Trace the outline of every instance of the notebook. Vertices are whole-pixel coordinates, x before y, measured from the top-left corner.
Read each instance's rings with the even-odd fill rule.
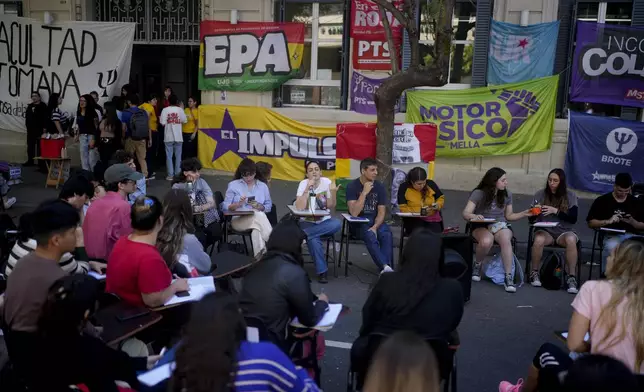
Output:
[[[192,278],[188,279],[189,287],[189,296],[179,297],[175,295],[166,302],[164,306],[174,305],[186,302],[190,302],[197,301],[204,297],[207,293],[215,292],[215,287],[214,280],[212,276],[202,277]]]
[[[363,223],[368,222],[370,221],[366,218],[358,217],[354,217],[351,215],[347,213],[343,213],[342,215],[344,219],[345,219],[350,222],[361,222]]]
[[[325,313],[323,317],[313,329],[324,331],[328,331],[333,327],[337,320],[342,310],[342,304],[329,304],[329,309]],[[299,328],[310,328],[301,324],[296,316],[292,321],[290,325]]]
[[[141,374],[137,377],[140,382],[145,385],[151,387],[156,385],[165,380],[170,378],[174,369],[175,362],[171,362],[150,370],[150,371]]]

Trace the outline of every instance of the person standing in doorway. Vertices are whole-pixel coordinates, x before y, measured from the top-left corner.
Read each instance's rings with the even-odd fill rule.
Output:
[[[183,126],[183,159],[197,157],[198,153],[197,133],[198,129],[198,101],[194,96],[190,96],[188,100],[188,107],[184,110],[187,120],[187,121]]]
[[[162,134],[158,132],[158,119],[156,111],[158,100],[156,94],[150,94],[147,101],[138,107],[146,112],[147,112],[149,120],[149,126],[151,133],[151,143],[148,149],[146,159],[148,165],[149,179],[154,179],[155,175],[155,169],[157,166],[158,155],[161,141]]]
[[[149,121],[147,112],[138,108],[139,100],[135,94],[130,94],[127,98],[128,109],[122,112],[122,122],[126,124],[126,131],[124,136],[125,142],[124,146],[126,151],[134,155],[140,165],[141,171],[146,178],[148,177],[148,168],[146,160],[146,156],[147,148],[151,145],[152,133],[149,127]]]
[[[182,127],[187,121],[184,110],[178,106],[178,99],[176,95],[171,95],[169,98],[170,105],[162,110],[160,118],[160,122],[164,127],[164,140],[166,156],[167,176],[167,180],[171,181],[175,174],[180,174],[180,167],[182,152],[183,137],[182,134]],[[173,155],[175,160],[173,164]]]
[[[41,97],[38,91],[34,91],[31,95],[32,103],[28,104],[26,115],[27,141],[27,151],[28,159],[23,166],[34,166],[34,159],[39,153],[39,146],[41,135],[47,131],[48,113],[47,106],[41,99]]]

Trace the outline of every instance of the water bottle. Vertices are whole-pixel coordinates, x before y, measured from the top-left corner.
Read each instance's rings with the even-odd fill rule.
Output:
[[[317,201],[315,192],[313,187],[311,186],[309,190],[309,202],[308,200],[309,207],[309,211],[313,214],[315,213]]]

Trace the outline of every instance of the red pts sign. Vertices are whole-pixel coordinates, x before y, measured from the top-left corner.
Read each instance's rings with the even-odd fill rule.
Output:
[[[374,37],[372,38],[355,38],[353,42],[353,68],[357,70],[391,70],[391,64],[389,46],[385,39]],[[397,56],[401,56],[399,52]]]
[[[384,38],[385,32],[377,4],[371,0],[352,0],[351,19],[351,37],[355,38],[359,36],[379,34]],[[386,16],[389,22],[394,38],[401,37],[402,25],[395,19],[391,13],[387,11]],[[397,9],[402,10],[404,0],[389,0]]]

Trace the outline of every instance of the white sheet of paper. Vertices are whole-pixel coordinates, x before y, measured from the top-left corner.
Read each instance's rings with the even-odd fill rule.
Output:
[[[475,219],[471,220],[471,222],[478,223],[482,222],[485,223],[489,223],[496,222],[496,219],[492,218],[485,218],[482,220]]]
[[[160,366],[138,376],[138,380],[143,384],[151,387],[156,385],[165,380],[170,378],[176,362],[172,362],[167,364]]]
[[[584,337],[584,341],[588,342],[590,340],[590,336],[587,332]],[[568,335],[568,332],[562,332],[561,334],[563,338],[567,339]]]
[[[102,280],[106,279],[106,275],[104,274],[100,274],[94,271],[90,271],[86,274],[98,280]]]
[[[246,328],[247,332],[247,336],[246,340],[253,343],[256,343],[260,341],[259,336],[259,332],[258,328],[252,327],[248,327]]]
[[[368,222],[370,221],[366,218],[358,217],[354,217],[351,215],[347,213],[343,213],[342,215],[345,220],[352,222]]]
[[[538,222],[533,225],[535,227],[554,227],[558,226],[559,223],[557,222]]]
[[[323,328],[327,328],[333,326],[337,320],[342,310],[342,304],[329,304],[329,308],[328,310],[314,328],[320,327]],[[306,327],[301,324],[297,318],[294,318],[291,323],[292,326],[301,327]]]
[[[600,230],[604,231],[620,233],[626,233],[626,231],[625,230],[621,230],[608,228],[600,228]]]
[[[182,297],[174,296],[164,304],[166,306],[183,303],[185,302],[198,301],[202,298],[207,294],[215,291],[215,287],[213,278],[209,276],[205,277],[201,277],[193,278],[188,279],[189,287],[189,295]]]
[[[404,212],[399,212],[395,214],[401,217],[420,217],[420,213]]]

